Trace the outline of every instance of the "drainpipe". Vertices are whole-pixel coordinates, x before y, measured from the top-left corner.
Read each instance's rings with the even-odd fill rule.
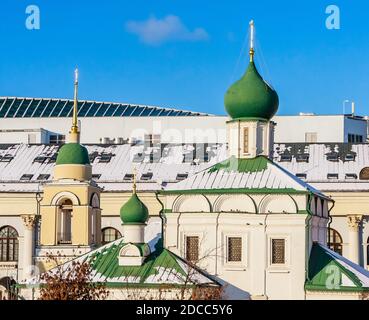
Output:
[[[217,216],[216,223],[216,246],[215,251],[216,249],[215,256],[215,276],[219,275],[218,274],[217,270],[218,268],[218,236],[219,218],[221,214],[221,212],[219,212]]]
[[[41,202],[43,199],[42,193],[40,192],[39,185],[38,188],[38,190],[35,196],[37,204],[37,210],[36,214],[37,222],[36,224],[37,228],[35,234],[35,247],[39,245],[39,225],[41,216],[40,212]]]
[[[268,258],[268,242],[266,248],[265,252],[264,269],[264,292],[263,294],[266,299],[267,297],[267,276]],[[270,213],[266,213],[266,215],[264,221],[264,241],[267,241],[266,238],[267,218],[268,220],[269,214]]]
[[[164,211],[164,205],[160,199],[159,198],[159,194],[157,191],[155,194],[157,200],[160,204],[162,208],[159,213],[159,216],[162,222],[161,228],[162,240],[163,246],[164,248],[164,242],[165,244],[164,237],[164,221],[165,219],[163,215]]]
[[[310,225],[312,218],[312,214],[310,210],[310,205],[312,196],[310,195],[312,194],[308,194],[307,199],[306,210],[308,214],[308,216],[306,222],[306,228],[305,226],[306,232],[306,246],[305,253],[307,260],[306,258],[305,265],[305,283],[308,278],[309,274],[309,263],[310,253],[309,249],[310,239]],[[304,288],[304,297],[306,301],[306,291]]]
[[[331,224],[333,220],[333,219],[330,213],[333,209],[335,206],[335,202],[333,201],[331,201],[332,205],[331,208],[328,209],[328,213],[329,219],[328,227],[329,229]]]

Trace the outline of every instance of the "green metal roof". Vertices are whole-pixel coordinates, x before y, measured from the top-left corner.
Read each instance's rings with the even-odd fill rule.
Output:
[[[350,261],[318,243],[314,243],[310,254],[308,278],[305,285],[305,290],[320,291],[369,291],[369,272],[360,266]]]
[[[131,282],[137,284],[144,284],[151,275],[154,278],[159,275],[159,269],[164,268],[172,273],[176,277],[181,277],[185,276],[185,272],[178,263],[174,254],[167,250],[162,248],[148,256],[142,266],[119,266],[118,261],[119,252],[125,244],[123,241],[114,245],[91,256],[91,266],[93,270],[108,282],[116,282],[112,279],[121,279],[130,280],[124,282]]]
[[[121,207],[120,211],[120,215],[121,219],[124,224],[141,224],[146,223],[147,219],[148,219],[149,213],[148,209],[144,203],[140,200],[136,193],[133,193],[133,194],[129,200]]]
[[[73,261],[88,262],[93,270],[91,282],[99,283],[103,283],[108,287],[153,287],[167,285],[176,287],[179,286],[193,287],[195,285],[216,286],[220,286],[219,283],[204,272],[190,265],[184,260],[172,252],[162,246],[162,240],[158,241],[153,251],[145,260],[142,266],[119,266],[119,256],[120,250],[127,244],[122,238],[115,241],[79,257],[62,265],[62,268],[67,269]],[[33,285],[40,285],[39,277],[35,277],[22,284]],[[52,269],[47,272],[54,272]]]
[[[239,159],[234,156],[230,158],[211,167],[209,170],[210,173],[221,170],[228,172],[234,171],[241,172],[261,172],[267,169],[267,164],[272,162],[267,158],[263,156],[259,156],[251,159]]]
[[[256,118],[264,120],[268,120],[272,118],[278,110],[279,100],[278,96],[275,90],[268,85],[259,74],[253,61],[250,63],[247,70],[243,77],[231,86],[226,93],[224,100],[226,110],[232,119],[241,119]]]
[[[62,146],[59,151],[58,154],[56,161],[56,165],[71,164],[76,164],[85,165],[90,164],[88,152],[86,148],[78,143],[69,143]]]

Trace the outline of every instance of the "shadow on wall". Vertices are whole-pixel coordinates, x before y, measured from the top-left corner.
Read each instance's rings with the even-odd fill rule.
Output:
[[[242,290],[239,288],[227,282],[222,279],[213,276],[218,282],[222,284],[224,290],[222,295],[224,300],[251,300],[251,295],[249,292]]]

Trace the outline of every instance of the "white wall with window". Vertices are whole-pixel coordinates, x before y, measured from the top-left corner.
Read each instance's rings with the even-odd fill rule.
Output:
[[[326,115],[303,114],[297,115],[275,116],[272,120],[276,122],[277,124],[275,132],[275,142],[280,143],[330,143],[328,142],[339,143],[350,142],[359,143],[362,138],[364,143],[368,136],[368,125],[366,120],[361,117],[348,115]]]
[[[306,230],[313,228],[312,223],[308,229],[305,214],[283,214],[279,213],[263,214],[254,214],[238,212],[205,212],[199,213],[173,212],[167,214],[164,238],[166,246],[172,251],[193,262],[211,274],[220,278],[225,284],[226,294],[238,299],[265,297],[269,299],[304,299],[305,264],[308,259],[308,247],[313,241],[311,230],[307,235]],[[317,220],[322,219],[328,224],[328,219],[316,217]]]

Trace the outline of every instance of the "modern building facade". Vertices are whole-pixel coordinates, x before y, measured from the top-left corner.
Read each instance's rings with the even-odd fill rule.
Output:
[[[201,113],[149,106],[90,101],[79,101],[78,106],[79,125],[84,131],[81,142],[85,144],[122,144],[127,142],[144,141],[155,141],[163,143],[227,143],[227,133],[223,123],[228,120],[228,116]],[[40,144],[61,144],[65,142],[68,134],[67,130],[72,109],[73,101],[66,99],[0,97],[0,143],[7,144],[11,143]],[[272,121],[276,123],[275,130],[275,143],[366,143],[368,138],[368,118],[351,115],[326,115],[302,114],[294,116],[283,116],[275,115]],[[294,131],[294,135],[289,134]]]

